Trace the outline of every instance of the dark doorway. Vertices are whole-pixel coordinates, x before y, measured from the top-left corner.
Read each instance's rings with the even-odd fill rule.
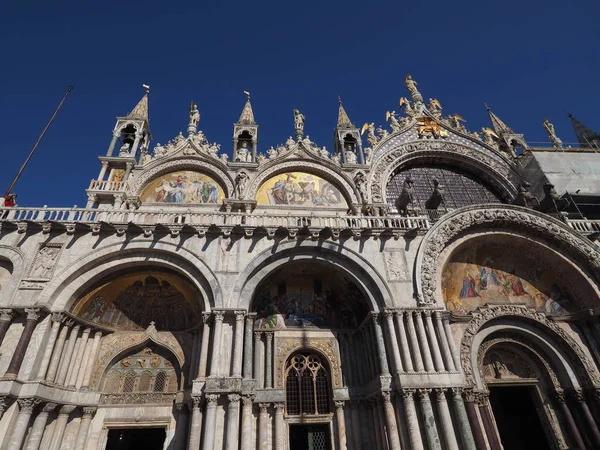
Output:
[[[290,425],[290,450],[331,450],[329,425]]]
[[[152,450],[162,450],[164,445],[166,434],[165,428],[136,428],[132,429],[110,429],[108,435],[108,440],[106,450],[133,450],[137,449]]]
[[[535,406],[533,395],[537,395],[533,387],[518,387],[490,387],[490,401],[502,444],[505,449],[516,450],[551,450]]]

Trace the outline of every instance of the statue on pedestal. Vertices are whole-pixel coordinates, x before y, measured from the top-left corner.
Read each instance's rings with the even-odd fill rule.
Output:
[[[413,103],[413,108],[420,113],[424,106],[423,98],[421,94],[417,88],[417,82],[413,80],[411,74],[407,74],[405,80],[405,85],[411,96],[411,99]]]
[[[297,139],[298,140],[302,139],[304,132],[304,127],[305,117],[304,115],[300,113],[298,109],[294,109],[294,117],[295,135]]]
[[[245,141],[243,141],[237,151],[235,161],[238,162],[251,162],[252,157],[251,153],[248,148],[248,143]]]
[[[563,144],[561,139],[557,137],[554,127],[552,123],[550,123],[548,118],[544,118],[543,124],[544,128],[545,128],[553,147],[556,149],[562,150],[563,148]]]

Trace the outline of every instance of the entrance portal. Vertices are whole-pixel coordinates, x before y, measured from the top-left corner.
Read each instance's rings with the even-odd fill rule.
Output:
[[[331,450],[329,426],[325,424],[319,425],[290,425],[290,450]]]
[[[551,450],[534,403],[533,395],[535,394],[534,388],[530,386],[510,386],[508,387],[490,387],[490,402],[500,436],[501,443],[505,449],[518,450],[529,450],[534,448],[538,450]]]
[[[166,432],[165,428],[135,428],[133,429],[110,429],[108,435],[106,450],[133,450],[137,449],[152,450],[162,450],[164,446],[164,442],[166,437]]]

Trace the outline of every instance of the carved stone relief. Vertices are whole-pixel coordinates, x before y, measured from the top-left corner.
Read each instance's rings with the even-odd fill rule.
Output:
[[[410,281],[410,275],[407,264],[405,251],[402,249],[394,249],[388,250],[384,253],[384,258],[387,280],[391,282],[397,282]]]
[[[62,243],[48,243],[46,244],[40,244],[38,250],[30,267],[28,274],[28,279],[32,281],[47,281],[51,279],[55,267],[60,255],[63,245]]]

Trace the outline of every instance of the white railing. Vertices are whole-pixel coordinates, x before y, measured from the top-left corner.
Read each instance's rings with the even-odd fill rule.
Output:
[[[89,187],[89,190],[110,191],[118,191],[123,189],[124,185],[124,181],[119,181],[97,180],[92,180]]]
[[[55,222],[93,224],[102,222],[113,223],[131,223],[139,225],[177,224],[195,226],[237,226],[259,228],[322,228],[341,229],[353,228],[360,229],[430,229],[430,222],[427,216],[410,217],[392,216],[356,216],[335,214],[323,215],[303,215],[262,213],[220,212],[196,212],[189,210],[182,211],[146,210],[110,210],[75,208],[16,208],[0,208],[0,220],[40,223],[45,222]]]
[[[578,232],[586,234],[589,233],[600,233],[600,220],[576,219],[567,219],[566,222],[571,228]]]

